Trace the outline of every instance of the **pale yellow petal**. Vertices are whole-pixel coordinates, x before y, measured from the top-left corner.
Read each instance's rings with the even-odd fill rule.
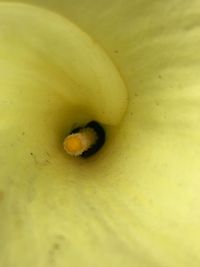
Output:
[[[12,154],[12,146],[9,147],[10,159],[18,163],[19,167],[14,173],[9,170],[4,172],[5,187],[10,191],[3,194],[1,205],[4,211],[1,221],[1,240],[2,244],[1,265],[11,267],[75,266],[152,267],[158,266],[175,267],[199,266],[200,236],[200,209],[200,166],[199,162],[200,152],[200,74],[200,4],[198,0],[186,1],[127,1],[98,1],[89,0],[87,1],[29,1],[51,9],[69,18],[90,35],[106,50],[122,74],[129,91],[129,107],[124,120],[118,128],[109,128],[107,144],[101,153],[87,161],[76,161],[66,159],[64,154],[55,154],[55,150],[40,150],[39,154],[33,149],[29,158],[22,162],[25,150],[19,150],[18,154]],[[15,140],[21,148],[24,141],[35,137],[34,131],[28,137],[17,135]],[[8,136],[13,138],[12,129],[12,118],[3,122]],[[7,159],[1,155],[1,163],[4,168]],[[49,147],[49,143],[43,146]]]

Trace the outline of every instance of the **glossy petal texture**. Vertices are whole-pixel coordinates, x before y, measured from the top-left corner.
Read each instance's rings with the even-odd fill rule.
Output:
[[[13,125],[14,118],[5,119],[1,139],[6,136],[19,145],[18,154],[9,146],[9,160],[19,164],[14,167],[6,163],[8,158],[1,156],[1,164],[8,171],[4,173],[4,186],[1,199],[2,214],[1,218],[1,266],[12,267],[74,266],[153,267],[159,266],[174,267],[199,266],[200,236],[200,193],[200,169],[199,165],[200,149],[200,93],[199,89],[200,79],[199,71],[200,67],[200,4],[198,0],[166,1],[130,1],[126,0],[100,1],[58,1],[29,1],[58,12],[69,18],[101,44],[116,64],[125,80],[129,91],[129,107],[126,117],[118,128],[109,128],[107,145],[99,155],[87,161],[77,161],[66,159],[56,146],[45,144],[38,152],[31,142],[31,134],[28,140],[15,132]],[[28,149],[24,148],[25,140],[29,143],[34,154],[28,158]]]

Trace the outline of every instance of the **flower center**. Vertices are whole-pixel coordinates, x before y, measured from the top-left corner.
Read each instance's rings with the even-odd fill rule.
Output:
[[[93,121],[89,123],[84,127],[80,127],[73,130],[64,140],[63,145],[64,149],[69,155],[74,156],[80,156],[84,158],[86,158],[96,153],[103,145],[105,141],[105,132],[101,125],[98,123],[94,121]]]

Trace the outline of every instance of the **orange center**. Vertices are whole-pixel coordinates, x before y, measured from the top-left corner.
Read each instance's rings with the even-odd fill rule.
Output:
[[[81,152],[83,149],[83,145],[81,141],[81,139],[79,135],[74,134],[74,135],[69,136],[65,139],[64,143],[64,147],[67,152],[70,153],[74,154],[77,153]]]

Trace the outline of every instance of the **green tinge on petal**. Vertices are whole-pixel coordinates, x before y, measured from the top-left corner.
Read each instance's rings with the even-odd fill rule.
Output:
[[[120,76],[110,60],[99,46],[92,39],[66,19],[45,10],[24,5],[8,4],[1,4],[0,9],[1,39],[0,47],[1,65],[1,73],[3,77],[1,86],[7,92],[2,94],[9,99],[9,92],[15,100],[25,102],[20,106],[22,110],[24,104],[26,108],[32,103],[31,107],[41,112],[47,108],[47,102],[52,99],[48,94],[60,96],[68,109],[82,108],[82,112],[88,113],[94,119],[106,124],[114,125],[120,122],[126,108],[127,100],[127,92]],[[37,108],[35,100],[38,104]]]
[[[118,131],[111,129],[106,147],[99,157],[83,162],[66,161],[59,153],[48,159],[45,154],[39,160],[34,150],[29,162],[18,162],[22,165],[13,176],[9,173],[4,172],[5,184],[12,198],[5,193],[1,205],[4,211],[2,218],[1,258],[2,266],[52,266],[101,266],[152,267],[159,266],[174,267],[199,266],[200,236],[199,222],[200,218],[199,206],[200,200],[200,175],[199,168],[200,142],[199,127],[200,102],[199,86],[200,52],[199,1],[174,1],[132,1],[128,0],[94,1],[37,1],[32,0],[27,2],[49,8],[69,18],[101,44],[116,64],[128,87],[130,100],[128,111]],[[3,119],[5,130],[7,126],[9,136],[11,121]],[[12,147],[10,147],[10,160],[16,161],[16,155],[12,154]],[[6,159],[1,157],[2,166],[6,163]],[[23,146],[19,135],[19,147]],[[44,147],[50,147],[48,142]],[[38,167],[33,170],[33,164]]]

